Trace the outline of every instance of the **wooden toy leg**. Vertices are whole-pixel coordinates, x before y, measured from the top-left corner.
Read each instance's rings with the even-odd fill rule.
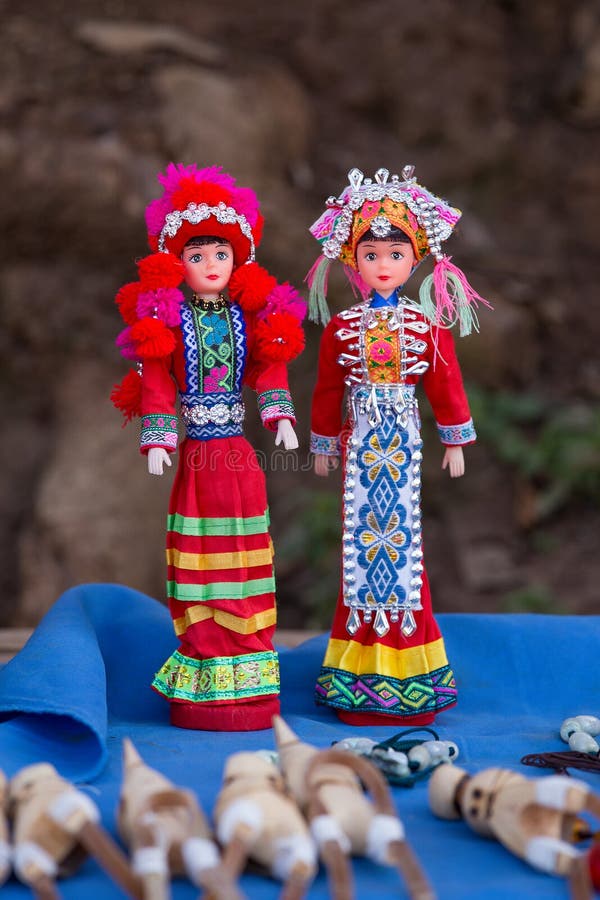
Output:
[[[223,853],[222,857],[223,865],[229,872],[234,880],[238,878],[244,869],[249,855],[249,847],[254,837],[254,831],[247,826],[242,824],[237,827],[233,836],[227,845],[223,849]]]
[[[435,900],[436,895],[410,846],[405,841],[391,841],[388,850],[388,857],[397,868],[402,878],[406,884],[408,893],[411,900]]]
[[[61,895],[58,890],[54,881],[49,876],[40,875],[30,886],[33,894],[36,900],[61,900]]]
[[[581,855],[573,860],[569,877],[569,892],[570,900],[592,900],[593,896],[593,891],[590,873],[588,863],[587,855]]]
[[[301,900],[305,896],[312,878],[312,874],[304,864],[297,864],[293,869],[288,878],[284,884],[283,889],[280,895],[280,900]]]
[[[127,859],[123,853],[110,837],[106,831],[94,822],[88,821],[83,824],[77,835],[79,841],[89,853],[109,875],[125,892],[129,896],[137,900],[143,900],[144,896],[140,880],[131,870]]]
[[[344,852],[337,841],[331,840],[323,843],[320,848],[320,855],[323,862],[326,867],[332,900],[354,900],[354,888],[352,871],[349,857]]]

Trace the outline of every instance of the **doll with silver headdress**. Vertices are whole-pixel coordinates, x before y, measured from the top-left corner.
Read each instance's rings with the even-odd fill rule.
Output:
[[[261,237],[263,221],[255,194],[215,166],[205,169],[171,164],[159,178],[164,192],[146,208],[149,244],[154,253],[138,262],[139,280],[121,287],[116,300],[127,327],[117,340],[123,354],[139,363],[113,392],[113,401],[126,417],[141,415],[141,451],[147,456],[149,473],[161,476],[178,444],[177,394],[186,438],[179,445],[179,462],[170,499],[167,538],[167,595],[179,647],[155,676],[153,687],[170,701],[172,725],[209,730],[249,730],[268,727],[279,706],[278,660],[272,642],[276,616],[272,542],[269,535],[265,479],[253,449],[243,435],[244,405],[241,392],[244,384],[256,390],[261,420],[287,450],[295,449],[294,412],[288,388],[287,364],[302,350],[304,303],[289,283],[281,284],[255,261],[255,251]],[[178,288],[184,280],[193,293],[188,300]]]
[[[325,475],[341,454],[344,463],[342,580],[331,635],[316,690],[317,702],[334,707],[341,719],[350,724],[426,724],[456,701],[456,683],[432,609],[429,587],[423,560],[420,502],[422,445],[416,386],[421,380],[445,448],[442,465],[454,478],[464,474],[463,446],[476,438],[449,327],[458,321],[461,334],[468,334],[476,320],[474,306],[480,298],[468,284],[463,273],[442,252],[442,242],[449,237],[461,214],[417,183],[409,165],[400,177],[380,168],[373,181],[354,168],[340,197],[328,199],[326,212],[309,229],[322,245],[322,254],[309,274],[311,318],[326,325],[321,341],[317,382],[313,397],[311,445],[317,475]],[[326,298],[328,267],[340,259],[353,287],[361,293],[363,300],[329,320]],[[417,302],[403,295],[403,285],[421,261],[430,254],[436,258],[435,269],[424,281]],[[342,413],[344,394],[347,398],[345,419]]]

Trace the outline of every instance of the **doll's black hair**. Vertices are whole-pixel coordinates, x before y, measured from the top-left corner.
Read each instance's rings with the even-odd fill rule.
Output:
[[[380,241],[400,243],[412,243],[407,234],[401,229],[392,226],[387,235],[382,237],[374,234],[370,228],[358,239],[357,245],[364,242],[369,241],[382,242]]]
[[[189,247],[198,246],[202,246],[214,244],[226,244],[231,246],[230,242],[226,239],[215,235],[199,235],[190,238],[184,246],[184,250]]]

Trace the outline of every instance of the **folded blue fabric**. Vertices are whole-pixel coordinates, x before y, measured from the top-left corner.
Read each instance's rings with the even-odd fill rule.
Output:
[[[112,718],[124,716],[132,722],[147,718],[166,723],[168,719],[168,707],[149,687],[149,682],[172,650],[174,641],[170,616],[164,606],[140,593],[119,585],[83,585],[67,591],[45,616],[22,651],[0,671],[0,765],[9,775],[22,766],[42,759],[52,762],[65,777],[75,780],[89,780],[101,771],[107,760],[107,727],[109,710]]]
[[[168,725],[168,704],[149,688],[152,676],[176,646],[169,614],[163,605],[124,586],[86,585],[69,590],[48,613],[24,649],[0,673],[0,767],[10,774],[29,762],[48,760],[73,781],[95,780],[88,789],[101,810],[104,823],[112,832],[121,779],[121,746],[123,737],[131,737],[144,759],[174,781],[195,791],[209,816],[221,783],[224,759],[232,752],[274,748],[273,732],[213,733],[179,730]],[[580,713],[600,714],[600,674],[597,663],[600,640],[600,617],[450,614],[438,616],[459,687],[458,707],[440,715],[434,726],[442,739],[453,739],[460,748],[459,764],[472,773],[489,766],[507,766],[533,778],[547,773],[521,766],[520,757],[527,753],[566,749],[557,732],[563,718]],[[428,811],[426,781],[410,789],[395,788],[393,794],[409,840],[441,898],[477,898],[495,900],[565,897],[567,888],[562,880],[538,873],[496,843],[477,836],[462,821],[442,822]],[[362,735],[384,740],[398,732],[401,726],[351,728],[340,723],[331,710],[313,705],[313,690],[327,641],[324,635],[280,653],[283,716],[302,739],[323,748],[344,737]],[[375,895],[379,900],[406,895],[396,873],[365,860],[353,861],[357,899]],[[91,861],[60,887],[65,900],[86,897],[102,900],[124,896]],[[255,875],[244,875],[241,887],[252,900],[269,900],[280,895],[277,883]],[[310,900],[329,897],[325,874],[320,872],[309,892]],[[172,886],[175,900],[197,897],[197,890],[181,879]],[[8,900],[30,895],[12,879],[2,890]],[[600,790],[600,777],[583,773],[582,778]]]

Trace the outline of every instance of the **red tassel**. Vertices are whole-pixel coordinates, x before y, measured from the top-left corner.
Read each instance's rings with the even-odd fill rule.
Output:
[[[289,313],[282,312],[280,313],[273,313],[258,323],[255,332],[256,347],[258,356],[269,362],[289,362],[300,354],[305,346],[304,333],[295,316]]]
[[[120,384],[115,385],[110,395],[110,399],[115,407],[122,412],[124,419],[123,427],[134,418],[141,415],[142,379],[136,370],[130,369],[123,379]]]
[[[158,252],[145,257],[138,262],[138,271],[145,290],[169,287],[176,287],[184,280],[184,269],[182,261],[172,253],[164,253]]]
[[[229,282],[228,288],[231,299],[240,305],[245,312],[255,312],[265,306],[267,296],[277,287],[277,281],[268,271],[256,263],[250,263],[237,268],[233,273]]]
[[[161,358],[170,355],[175,348],[176,342],[172,331],[159,320],[152,317],[143,317],[131,327],[130,337],[135,346],[137,354],[141,359]]]
[[[140,281],[124,284],[116,294],[115,301],[123,319],[127,325],[132,325],[136,322],[138,318],[136,310],[139,295],[144,289]]]

